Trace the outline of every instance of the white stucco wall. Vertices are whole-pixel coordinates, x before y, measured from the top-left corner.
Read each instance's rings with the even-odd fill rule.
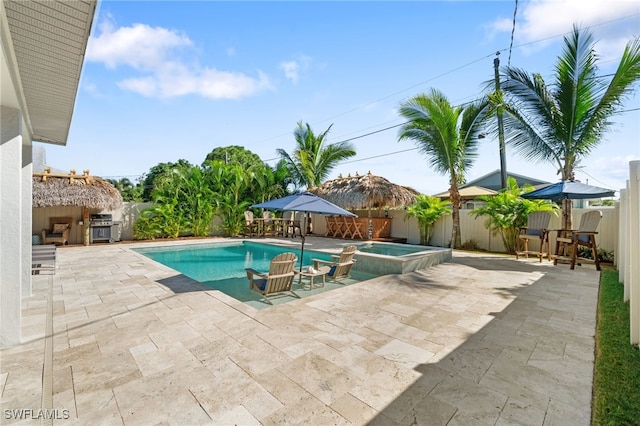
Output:
[[[23,284],[24,277],[22,267],[23,246],[22,241],[22,228],[23,196],[22,191],[23,187],[22,156],[23,158],[21,112],[17,109],[0,106],[0,253],[0,344],[5,345],[19,343],[21,339],[21,299],[27,283]]]

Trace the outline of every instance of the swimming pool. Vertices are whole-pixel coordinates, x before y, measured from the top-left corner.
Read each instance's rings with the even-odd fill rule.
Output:
[[[239,242],[235,241],[230,243],[192,244],[183,246],[147,247],[133,250],[155,261],[171,268],[194,280],[257,308],[269,307],[257,293],[250,291],[245,268],[252,268],[262,272],[267,272],[272,258],[281,253],[288,252],[294,252],[300,258],[299,249],[246,241]],[[312,258],[331,260],[331,254],[319,251],[305,250],[303,260],[303,266],[312,265]],[[354,282],[372,278],[377,275],[353,271],[352,275]],[[338,288],[339,284],[332,284],[327,280],[326,289]],[[301,296],[308,295],[302,291],[294,290]],[[291,297],[283,296],[287,299],[296,300]],[[319,292],[313,289],[312,293]]]

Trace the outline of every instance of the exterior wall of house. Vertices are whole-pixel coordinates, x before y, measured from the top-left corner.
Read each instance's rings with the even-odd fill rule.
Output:
[[[31,156],[29,155],[31,144],[29,135],[23,135],[22,112],[18,109],[0,105],[0,197],[1,201],[0,206],[0,249],[0,345],[20,344],[21,338],[21,299],[31,294],[30,258],[31,252],[29,230],[31,219],[30,209],[31,203]]]

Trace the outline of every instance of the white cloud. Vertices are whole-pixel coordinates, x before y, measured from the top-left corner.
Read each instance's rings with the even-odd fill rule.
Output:
[[[192,41],[185,35],[172,30],[140,24],[117,28],[108,19],[100,27],[100,34],[90,38],[87,50],[87,60],[104,63],[110,70],[122,66],[127,66],[143,74],[122,80],[117,83],[118,87],[149,97],[169,98],[193,94],[212,99],[239,99],[254,95],[260,91],[272,89],[268,76],[261,71],[257,71],[257,78],[239,72],[223,71],[210,67],[200,67],[186,63],[180,56],[185,50],[193,45]],[[234,50],[227,50],[227,54],[234,55]]]
[[[191,46],[192,42],[187,36],[167,29],[140,24],[135,24],[130,27],[115,28],[110,22],[105,22],[101,27],[101,33],[97,36],[90,38],[87,48],[86,59],[90,61],[101,62],[110,68],[115,68],[120,65],[127,65],[139,70],[149,70],[164,63],[175,49]]]
[[[571,31],[574,24],[583,27],[590,27],[594,35],[594,39],[600,41],[597,47],[598,52],[604,51],[604,46],[615,51],[605,50],[613,57],[620,55],[625,44],[634,36],[638,36],[638,27],[640,8],[640,3],[636,0],[534,0],[523,4],[517,15],[515,32],[516,44],[537,43],[526,47],[532,49],[542,48],[552,40],[544,41],[546,39],[553,38]],[[500,17],[486,27],[490,33],[512,32],[511,18]]]
[[[299,77],[299,64],[295,61],[287,61],[289,62],[284,62],[280,64],[280,68],[284,71],[285,77],[290,80],[295,84],[297,84]]]
[[[280,63],[279,68],[283,70],[286,78],[292,81],[293,84],[297,84],[300,78],[301,73],[308,71],[311,67],[312,61],[311,57],[302,55],[296,59]]]
[[[240,73],[225,72],[210,68],[206,68],[196,73],[185,68],[179,69],[162,69],[151,76],[127,79],[118,83],[119,87],[135,92],[148,97],[170,98],[192,94],[197,94],[204,97],[214,99],[239,99],[248,97],[260,91],[273,88],[267,75],[258,70],[258,78],[252,78]]]

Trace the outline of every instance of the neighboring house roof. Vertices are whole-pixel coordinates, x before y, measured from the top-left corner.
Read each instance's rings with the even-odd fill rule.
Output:
[[[468,182],[460,187],[460,189],[473,186],[478,186],[496,191],[501,190],[501,171],[498,169],[474,180]],[[507,176],[515,178],[519,187],[525,184],[529,184],[536,187],[549,185],[552,182],[549,182],[525,176],[510,172],[507,172]]]
[[[3,51],[2,60],[2,105],[23,110],[25,124],[33,141],[66,145],[87,44],[97,3],[95,0],[57,1],[27,1],[3,0],[0,4],[0,35]]]
[[[462,200],[471,200],[476,198],[482,195],[496,195],[497,193],[496,191],[478,186],[473,186],[469,187],[464,187],[459,189],[460,196]],[[433,196],[439,198],[446,199],[450,198],[450,192],[447,191]]]

